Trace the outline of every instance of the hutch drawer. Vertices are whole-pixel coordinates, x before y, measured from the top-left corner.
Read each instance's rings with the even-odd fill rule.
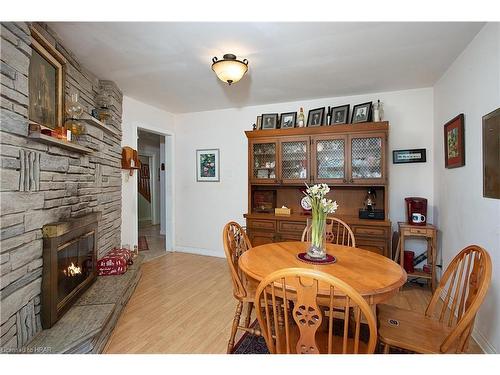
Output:
[[[367,237],[365,236],[374,237],[379,237],[384,238],[388,237],[388,228],[382,227],[357,226],[356,224],[356,226],[352,226],[353,232],[356,238],[359,236],[362,237]]]
[[[295,232],[300,233],[300,237],[306,226],[305,222],[284,221],[279,221],[279,231],[282,232]]]
[[[276,231],[276,221],[272,220],[265,220],[247,219],[247,227],[253,229]]]

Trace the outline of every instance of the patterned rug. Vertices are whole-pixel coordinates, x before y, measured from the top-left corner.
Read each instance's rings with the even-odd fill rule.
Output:
[[[139,236],[138,239],[138,251],[142,251],[149,250],[148,244],[145,236]]]
[[[269,354],[267,346],[263,336],[258,337],[247,332],[245,332],[238,342],[235,345],[233,349],[232,354]],[[256,319],[250,326],[252,328],[258,328],[258,323]]]
[[[262,336],[258,337],[249,333],[245,332],[238,342],[234,346],[232,354],[269,354],[269,351],[265,342],[264,338]],[[369,332],[367,327],[365,324],[361,324],[360,339],[367,342],[369,336]],[[390,348],[390,354],[410,354],[403,350],[396,348]],[[260,328],[256,319],[251,325],[252,328]],[[378,348],[379,344],[375,349],[375,353],[378,354],[382,353],[382,348]],[[342,327],[340,325],[340,330],[337,334],[341,334]]]

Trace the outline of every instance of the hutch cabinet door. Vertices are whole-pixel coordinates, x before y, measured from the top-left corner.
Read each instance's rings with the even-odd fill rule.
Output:
[[[386,183],[386,165],[385,161],[386,155],[386,137],[384,133],[375,133],[368,135],[362,135],[350,136],[350,160],[349,164],[350,170],[350,174],[349,183],[373,185]]]
[[[311,180],[315,183],[333,183],[335,184],[347,182],[346,160],[347,150],[347,136],[339,135],[329,135],[327,136],[317,136],[312,138],[312,153],[311,151],[312,165],[311,172],[312,176]]]
[[[284,137],[280,142],[280,175],[279,182],[285,184],[302,184],[310,181],[310,137]]]
[[[248,235],[250,242],[251,243],[253,247],[271,243],[275,242],[275,233],[271,232],[260,231],[253,229],[248,229]]]
[[[258,140],[253,140],[250,142],[249,153],[249,177],[252,183],[263,183],[276,184],[278,181],[279,168],[278,153],[278,148],[279,142],[275,139],[262,139]]]

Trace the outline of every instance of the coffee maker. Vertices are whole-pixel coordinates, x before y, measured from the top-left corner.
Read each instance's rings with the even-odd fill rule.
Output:
[[[407,197],[405,199],[407,211],[407,220],[410,225],[419,225],[421,226],[426,225],[427,219],[427,199],[418,197]]]

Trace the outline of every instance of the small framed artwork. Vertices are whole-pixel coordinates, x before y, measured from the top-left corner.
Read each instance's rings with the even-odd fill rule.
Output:
[[[196,151],[197,173],[197,182],[216,182],[220,181],[219,172],[219,149],[200,149]]]
[[[312,127],[321,126],[323,122],[325,113],[325,108],[323,107],[321,108],[320,108],[309,110],[307,122],[307,127]]]
[[[444,126],[444,144],[445,166],[447,168],[453,168],[460,167],[465,165],[465,153],[464,130],[464,114],[460,114],[448,122]]]
[[[364,103],[356,105],[353,108],[352,114],[351,123],[357,123],[368,122],[370,119],[372,103],[370,102],[366,102],[368,103]]]
[[[426,148],[420,149],[397,150],[393,150],[393,164],[413,163],[422,162],[426,162]]]
[[[256,125],[256,130],[261,130],[262,128],[262,116],[257,116]]]
[[[349,120],[349,115],[350,105],[348,104],[346,105],[339,106],[331,108],[331,114],[329,126],[330,125],[347,124]]]
[[[282,113],[281,115],[281,119],[280,123],[281,129],[294,128],[296,123],[296,119],[297,113],[295,112],[291,112],[289,113]]]
[[[275,129],[277,128],[278,120],[278,115],[279,114],[276,113],[272,114],[263,114],[262,117],[262,129]]]
[[[500,199],[500,158],[499,154],[500,146],[500,107],[494,111],[484,116],[482,120],[483,124],[483,197],[490,198]]]

